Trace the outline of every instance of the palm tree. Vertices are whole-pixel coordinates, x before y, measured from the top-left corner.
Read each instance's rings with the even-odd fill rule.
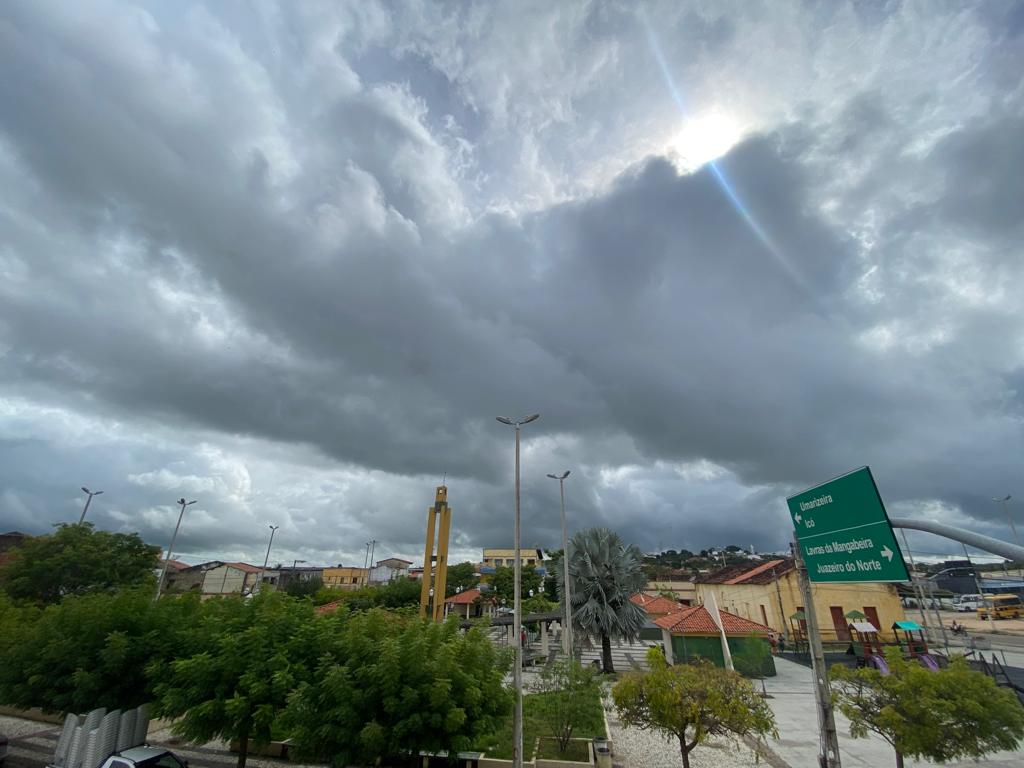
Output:
[[[642,555],[637,546],[624,544],[617,533],[607,528],[591,528],[576,533],[568,542],[569,560],[569,577],[571,585],[571,612],[574,627],[588,634],[601,635],[603,670],[606,674],[614,672],[611,654],[611,637],[636,640],[647,616],[640,607],[630,601],[630,596],[643,590],[646,584],[646,578],[641,568]],[[561,583],[562,577],[560,568],[558,574]]]

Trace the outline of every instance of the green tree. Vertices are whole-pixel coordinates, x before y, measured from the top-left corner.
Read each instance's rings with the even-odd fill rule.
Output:
[[[288,584],[285,591],[289,596],[297,598],[313,598],[324,586],[323,582],[321,578],[314,578],[306,580],[293,579]]]
[[[42,605],[56,602],[66,595],[79,595],[95,591],[106,591],[153,582],[160,549],[146,544],[135,534],[125,534],[95,531],[91,523],[75,524],[60,524],[53,534],[29,538],[10,553],[9,560],[0,569],[0,584],[12,598]]]
[[[0,601],[0,701],[13,706],[36,707],[55,712],[86,711],[97,707],[130,708],[151,700],[151,689],[145,671],[147,664],[159,665],[188,650],[194,626],[204,610],[197,595],[187,595],[154,602],[152,589],[148,586],[132,590],[65,597],[61,602],[42,609],[27,606],[17,611],[15,626],[4,627],[4,616],[11,617],[13,608],[8,601]]]
[[[446,590],[446,597],[450,597],[458,591],[464,591],[476,587],[479,583],[480,579],[477,573],[475,564],[468,562],[463,562],[449,567],[447,571]]]
[[[936,672],[926,669],[913,660],[904,660],[898,649],[888,649],[885,656],[891,673],[885,675],[873,668],[852,669],[837,665],[830,670],[835,700],[841,712],[850,720],[852,737],[866,737],[869,731],[878,734],[894,748],[897,768],[902,768],[905,757],[922,758],[943,762],[966,757],[979,758],[990,752],[1016,749],[1024,734],[1024,709],[1011,691],[997,687],[989,676],[970,669],[962,657],[954,656],[949,666]]]
[[[475,740],[491,732],[511,710],[511,697],[502,680],[510,666],[509,653],[499,651],[479,629],[461,633],[455,621],[437,623],[406,615],[375,610],[325,617],[331,624],[331,644],[312,680],[300,686],[290,699],[286,719],[299,757],[327,761],[335,766],[414,758],[421,751],[454,753],[471,747]]]
[[[550,600],[543,593],[532,597],[528,597],[523,600],[523,615],[531,614],[548,613],[558,610],[559,604]]]
[[[707,661],[669,666],[658,648],[648,650],[649,672],[637,670],[626,674],[613,689],[612,696],[622,724],[644,730],[656,730],[678,739],[683,768],[690,768],[689,755],[694,748],[711,736],[722,735],[743,736],[748,735],[777,737],[774,716],[764,699],[755,692],[750,683],[736,672],[716,667]]]
[[[600,698],[600,686],[594,673],[574,659],[557,661],[552,667],[543,669],[532,690],[539,695],[537,707],[549,734],[556,739],[560,753],[565,753],[575,727],[588,716],[593,701]]]
[[[386,608],[400,608],[417,606],[419,602],[421,589],[421,582],[410,577],[399,577],[380,587],[380,605]]]
[[[611,654],[611,638],[636,639],[646,620],[646,615],[640,607],[630,601],[630,596],[643,590],[646,585],[646,578],[640,565],[642,556],[637,546],[624,544],[615,532],[606,528],[591,528],[576,533],[569,542],[569,577],[571,581],[571,605],[574,628],[601,638],[603,667],[605,674],[614,672]],[[560,583],[563,577],[559,571]]]
[[[154,715],[174,719],[173,733],[195,742],[205,742],[218,737],[239,742],[237,768],[244,768],[250,743],[263,744],[270,742],[272,726],[282,712],[293,689],[308,678],[309,670],[326,640],[322,622],[314,621],[311,604],[268,591],[248,600],[233,598],[208,602],[209,608],[196,632],[191,654],[164,665],[154,665],[150,668],[155,696]]]
[[[733,659],[735,670],[745,677],[752,679],[757,679],[761,681],[762,695],[767,696],[763,679],[772,671],[771,650],[768,642],[762,635],[752,634],[742,653],[733,654]]]
[[[511,607],[514,597],[514,568],[508,567],[498,567],[489,579],[494,593],[500,599],[504,600]],[[538,593],[542,580],[533,564],[523,564],[521,571],[521,591],[524,598],[528,596],[531,589]]]

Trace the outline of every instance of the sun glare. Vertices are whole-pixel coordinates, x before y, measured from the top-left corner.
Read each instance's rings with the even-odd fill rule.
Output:
[[[682,129],[673,139],[669,148],[669,152],[673,160],[682,171],[689,173],[727,153],[742,138],[742,132],[738,123],[726,114],[716,111],[703,113],[685,121]]]

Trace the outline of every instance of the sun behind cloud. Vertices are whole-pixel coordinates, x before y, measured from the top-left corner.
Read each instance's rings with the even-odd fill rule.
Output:
[[[684,173],[691,173],[707,163],[724,155],[743,138],[743,129],[739,121],[729,114],[718,109],[704,112],[685,120],[681,130],[671,139],[668,148],[668,154],[673,163]]]

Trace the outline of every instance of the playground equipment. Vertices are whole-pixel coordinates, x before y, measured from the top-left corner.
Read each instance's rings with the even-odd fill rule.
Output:
[[[847,626],[852,638],[847,654],[855,656],[858,667],[875,666],[873,661],[875,657],[882,659],[882,646],[879,636],[879,630],[868,621],[853,621]]]
[[[939,666],[934,656],[930,655],[923,628],[914,621],[896,621],[892,627],[903,652],[912,659],[916,659],[925,667],[934,671],[938,670]],[[902,632],[903,639],[899,639]]]
[[[884,658],[878,629],[868,621],[854,621],[847,625],[852,637],[851,645],[847,653],[855,656],[858,667],[872,666],[877,669],[883,674],[889,674],[889,669]]]

